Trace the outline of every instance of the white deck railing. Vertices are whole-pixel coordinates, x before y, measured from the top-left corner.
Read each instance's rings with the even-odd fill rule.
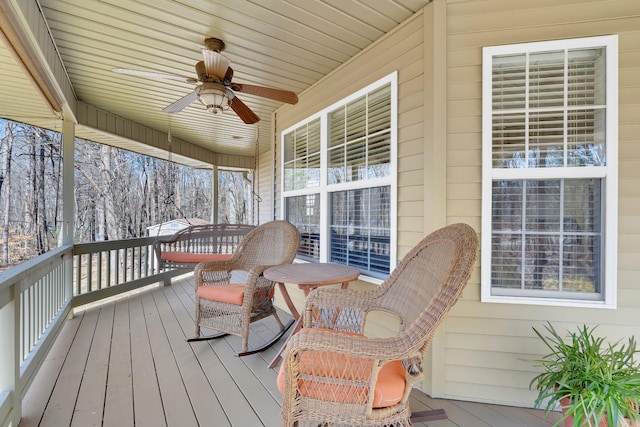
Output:
[[[155,283],[163,284],[174,276],[185,273],[178,270],[160,271],[152,249],[155,238],[133,239],[64,246],[0,273],[0,427],[16,427],[21,417],[21,403],[27,390],[53,343],[65,320],[75,307]]]

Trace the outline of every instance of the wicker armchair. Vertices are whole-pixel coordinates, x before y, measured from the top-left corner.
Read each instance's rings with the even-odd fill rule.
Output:
[[[262,350],[277,341],[287,329],[280,320],[272,303],[275,283],[263,277],[263,271],[272,266],[293,262],[299,245],[299,233],[296,227],[286,221],[273,221],[257,226],[246,235],[230,260],[199,263],[194,270],[195,288],[195,331],[196,337],[188,341],[216,338],[225,334],[236,335],[242,337],[243,351],[239,355],[251,354]],[[280,332],[271,341],[249,352],[248,343],[251,323],[273,315],[280,327]],[[223,333],[215,336],[200,338],[201,328],[212,329]],[[232,283],[232,272],[245,272],[239,275],[247,277],[242,283]]]
[[[466,224],[454,224],[433,232],[412,249],[382,285],[372,290],[346,290],[323,288],[315,291],[307,298],[303,315],[303,328],[289,340],[278,378],[278,386],[283,393],[282,416],[284,426],[330,425],[351,426],[412,426],[408,398],[414,383],[423,379],[422,361],[438,325],[459,297],[472,271],[478,247],[478,239],[474,230]],[[363,335],[367,313],[380,311],[394,314],[399,321],[399,334],[390,338],[368,338]]]

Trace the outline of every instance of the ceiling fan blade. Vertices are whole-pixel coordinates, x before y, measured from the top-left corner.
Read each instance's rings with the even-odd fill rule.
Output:
[[[179,81],[193,83],[197,83],[197,79],[190,77],[180,75],[148,71],[137,70],[120,68],[115,68],[111,70],[116,73],[135,76],[141,77],[166,79]]]
[[[163,112],[172,113],[181,111],[197,99],[198,95],[200,91],[200,87],[197,87],[194,91],[177,100],[162,110]]]
[[[221,54],[217,52],[207,49],[202,48],[202,52],[206,71],[207,75],[215,77],[221,81],[223,80],[228,69],[230,64],[230,60]]]
[[[260,119],[253,111],[236,96],[234,96],[230,101],[230,106],[243,121],[244,123],[248,124],[252,124],[257,123]]]
[[[291,104],[297,104],[298,98],[295,92],[278,89],[233,82],[232,88],[237,91],[266,98]]]

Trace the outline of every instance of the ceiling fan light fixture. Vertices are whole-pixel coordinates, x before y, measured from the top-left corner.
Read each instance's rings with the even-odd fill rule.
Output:
[[[206,108],[210,113],[216,114],[224,111],[230,109],[230,104],[226,89],[217,87],[203,87],[198,94],[198,99]]]

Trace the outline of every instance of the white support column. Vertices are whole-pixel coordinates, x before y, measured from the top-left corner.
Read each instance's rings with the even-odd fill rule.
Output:
[[[424,178],[424,231],[425,235],[445,225],[447,221],[446,202],[446,152],[447,130],[446,98],[447,78],[447,4],[446,0],[433,0],[424,10],[424,95],[424,109],[425,113],[424,122]],[[444,367],[446,363],[446,318],[438,328],[432,342],[425,361],[426,378],[421,390],[433,397],[442,397],[445,392],[446,377]]]
[[[212,206],[211,221],[214,225],[218,223],[219,198],[219,190],[218,167],[214,165],[212,169]]]
[[[62,212],[62,227],[59,244],[62,245],[72,245],[74,242],[74,168],[75,124],[70,113],[64,115],[62,134],[63,146],[63,179]],[[70,300],[73,296],[73,257],[69,257],[65,264],[65,300]]]
[[[74,153],[75,123],[64,116],[62,132],[63,148],[63,196],[62,194],[63,210],[62,217],[63,221],[59,244],[64,245],[73,244],[74,208]]]

